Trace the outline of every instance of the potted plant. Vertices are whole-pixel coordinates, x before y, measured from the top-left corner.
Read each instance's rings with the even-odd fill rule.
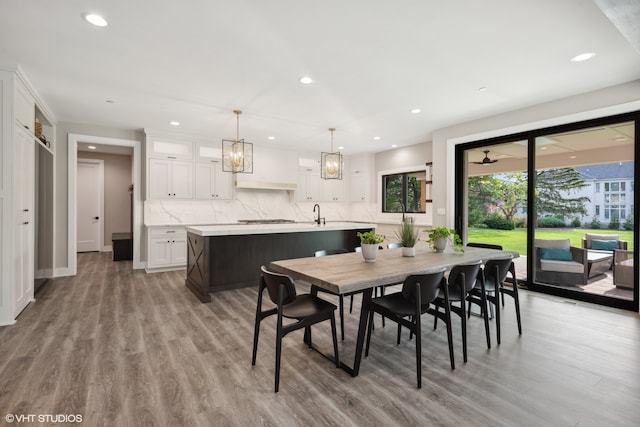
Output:
[[[385,240],[385,236],[376,233],[374,228],[367,232],[357,232],[357,236],[361,239],[361,245],[363,257],[366,262],[375,262],[378,249],[378,245]]]
[[[427,229],[428,239],[425,241],[432,246],[436,252],[443,253],[449,241],[450,241],[453,247],[455,252],[464,252],[464,249],[462,245],[462,241],[458,234],[452,229],[448,229],[445,225],[431,229]]]
[[[410,256],[415,256],[415,245],[418,241],[420,232],[413,222],[409,220],[404,220],[400,225],[396,233],[396,237],[402,245],[402,255],[412,257]]]

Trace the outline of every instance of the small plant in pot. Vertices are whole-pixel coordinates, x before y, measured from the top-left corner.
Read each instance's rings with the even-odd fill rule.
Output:
[[[400,225],[396,233],[396,237],[402,245],[402,256],[415,256],[415,245],[419,239],[420,230],[414,225],[413,221],[405,220]]]
[[[385,236],[376,233],[374,228],[367,232],[357,232],[357,236],[361,239],[361,246],[363,257],[366,262],[375,262],[378,249],[378,245],[385,240]]]
[[[455,252],[464,252],[464,249],[462,245],[462,241],[458,234],[452,229],[442,226],[431,229],[424,230],[427,232],[428,238],[426,242],[432,246],[435,252],[444,252],[448,242],[451,242]]]

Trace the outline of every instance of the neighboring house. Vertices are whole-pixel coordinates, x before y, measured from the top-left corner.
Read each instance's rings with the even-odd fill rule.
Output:
[[[571,197],[581,196],[588,197],[592,202],[586,204],[587,214],[580,219],[584,223],[589,223],[597,218],[605,227],[612,219],[617,218],[622,224],[633,215],[634,203],[634,162],[625,162],[621,163],[615,163],[585,166],[576,167],[575,169],[580,172],[587,185],[583,188],[571,191]]]

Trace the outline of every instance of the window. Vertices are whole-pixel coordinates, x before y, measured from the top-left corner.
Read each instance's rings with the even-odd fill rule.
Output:
[[[599,183],[595,183],[595,191],[596,193],[600,193],[601,189],[600,191],[600,183],[598,182]]]
[[[604,217],[606,220],[617,221],[626,219],[626,182],[614,181],[604,183]]]
[[[418,213],[424,213],[425,209],[426,171],[416,171],[404,173],[385,175],[382,177],[383,195],[383,202],[382,211],[388,213],[397,212]]]
[[[596,205],[595,208],[595,216],[598,217],[600,216],[600,205]]]

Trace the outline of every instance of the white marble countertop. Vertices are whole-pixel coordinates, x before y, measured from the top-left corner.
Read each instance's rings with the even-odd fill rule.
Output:
[[[245,224],[221,225],[187,226],[187,232],[202,236],[248,235],[253,234],[295,233],[296,232],[308,232],[329,231],[359,229],[371,229],[376,228],[376,224],[369,223],[349,222],[327,222],[326,224],[318,225],[314,223],[295,223],[273,224],[259,224],[243,225]]]

